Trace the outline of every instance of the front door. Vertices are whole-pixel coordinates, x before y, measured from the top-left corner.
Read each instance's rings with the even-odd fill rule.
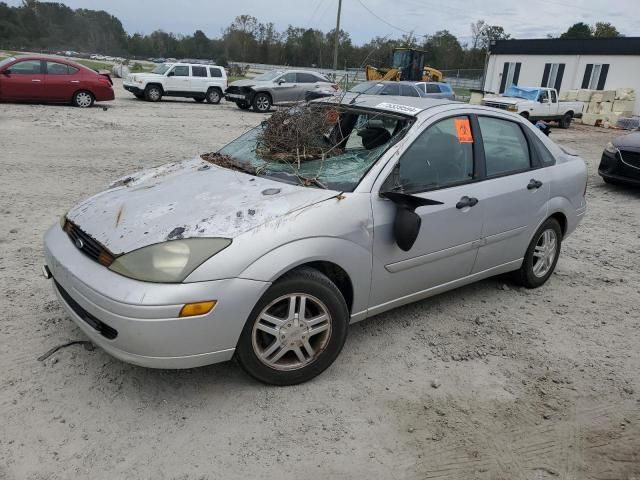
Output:
[[[42,73],[42,65],[40,60],[25,60],[17,62],[2,71],[0,81],[0,92],[5,99],[38,100],[44,98],[44,76]]]
[[[535,153],[538,147],[532,142],[540,142],[532,135],[526,135],[520,122],[488,116],[478,116],[478,122],[484,148],[487,179],[482,183],[484,193],[487,215],[484,222],[482,243],[474,269],[475,273],[522,259],[537,227],[547,218],[547,204],[550,194],[551,169],[545,167]]]
[[[427,291],[470,275],[474,264],[482,231],[483,213],[485,209],[484,192],[476,159],[476,148],[469,116],[455,116],[441,119],[422,132],[402,155],[393,172],[375,191],[397,191],[419,197],[437,201],[442,204],[422,206],[415,210],[421,218],[421,227],[417,238],[410,251],[403,251],[396,243],[393,228],[397,207],[394,203],[377,195],[371,196],[374,221],[373,274],[369,313],[374,314],[387,308],[414,300]]]
[[[166,81],[165,82],[165,91],[170,94],[190,91],[190,74],[188,65],[176,65],[168,72]]]
[[[295,72],[288,72],[276,79],[273,88],[273,103],[292,102],[298,101],[298,86]]]

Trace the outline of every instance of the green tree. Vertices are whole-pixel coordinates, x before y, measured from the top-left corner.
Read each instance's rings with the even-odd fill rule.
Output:
[[[597,22],[592,29],[592,33],[594,37],[602,38],[607,37],[620,37],[622,36],[615,26],[608,22]]]
[[[592,38],[592,32],[590,26],[582,22],[580,22],[573,25],[564,33],[560,35],[560,38],[574,38],[572,39],[581,38]]]

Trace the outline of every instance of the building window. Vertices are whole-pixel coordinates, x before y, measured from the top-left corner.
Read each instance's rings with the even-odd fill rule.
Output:
[[[586,64],[582,85],[582,88],[587,89],[603,90],[605,86],[607,76],[609,68],[609,64]]]
[[[513,85],[517,85],[518,83],[521,66],[521,62],[505,62],[504,64],[502,76],[499,93],[504,93],[505,89]]]
[[[549,88],[554,88],[558,91],[560,91],[561,86],[565,67],[565,63],[546,63],[545,66],[542,79],[541,86]]]

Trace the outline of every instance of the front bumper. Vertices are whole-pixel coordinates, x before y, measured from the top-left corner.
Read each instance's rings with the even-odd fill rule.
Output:
[[[235,102],[244,102],[250,104],[252,100],[252,94],[248,93],[239,93],[235,92],[233,93],[225,93],[224,97],[226,101]]]
[[[140,95],[144,93],[144,89],[141,88],[137,86],[128,84],[123,84],[124,89],[134,94]]]
[[[270,283],[238,278],[182,284],[157,284],[132,280],[112,272],[80,252],[58,225],[54,225],[45,236],[44,250],[48,267],[53,277],[55,293],[68,314],[92,341],[113,356],[129,363],[152,368],[190,368],[228,360],[232,357],[241,332],[253,307]],[[179,312],[184,304],[215,299],[219,302],[209,314],[178,319]]]
[[[640,169],[634,167],[627,163],[623,162],[618,153],[614,154],[604,151],[602,155],[598,171],[599,175],[607,179],[623,183],[627,183],[633,185],[640,185]]]

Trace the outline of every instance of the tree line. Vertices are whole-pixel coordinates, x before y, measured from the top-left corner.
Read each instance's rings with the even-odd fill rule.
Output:
[[[224,66],[227,61],[305,66],[328,67],[332,65],[335,31],[324,32],[318,29],[289,26],[285,31],[278,31],[272,23],[262,23],[250,15],[240,15],[224,30],[219,38],[210,38],[201,30],[196,30],[191,36],[157,30],[149,34],[127,34],[119,19],[107,12],[84,9],[72,9],[60,3],[23,0],[23,5],[12,7],[0,1],[0,47],[10,49],[48,51],[67,50],[144,58],[193,58],[213,60]],[[489,41],[512,38],[501,26],[487,24],[483,19],[471,24],[471,41],[464,45],[446,29],[420,37],[408,33],[399,38],[377,37],[362,45],[355,45],[347,32],[339,30],[338,43],[340,67],[358,67],[368,64],[383,66],[388,64],[394,47],[407,46],[424,50],[426,63],[441,69],[464,68],[483,68]],[[619,36],[617,30],[610,24],[599,22],[593,27],[586,26],[592,36]],[[562,37],[577,38],[586,33],[581,23],[571,27]]]

